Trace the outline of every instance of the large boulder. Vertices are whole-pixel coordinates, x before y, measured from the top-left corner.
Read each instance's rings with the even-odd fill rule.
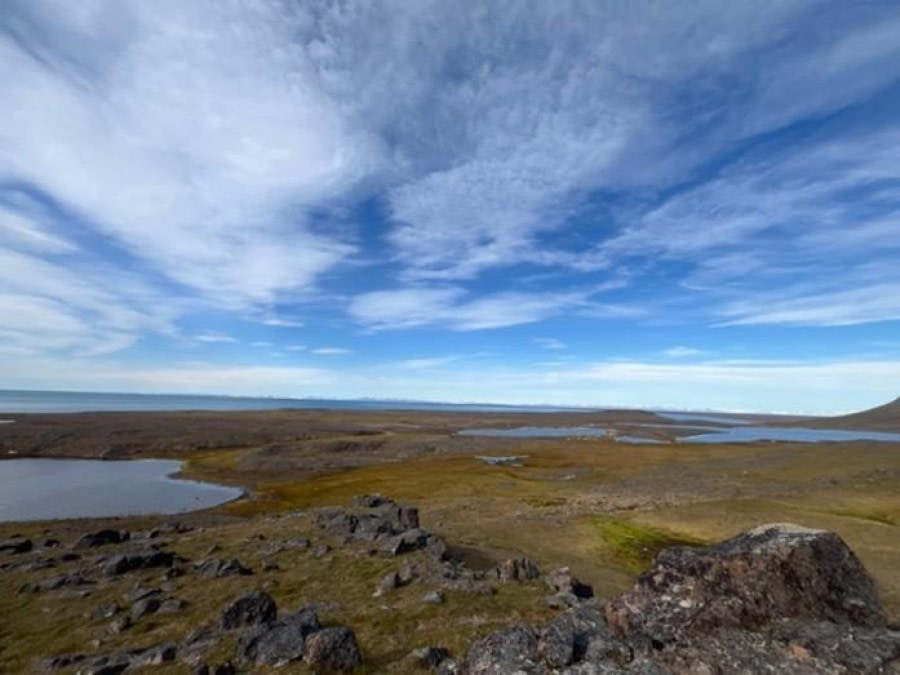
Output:
[[[279,666],[299,660],[304,656],[306,638],[321,629],[317,614],[313,609],[307,608],[279,620],[271,624],[264,625],[242,637],[238,642],[236,656],[237,662],[258,666]]]
[[[361,655],[355,635],[351,628],[343,627],[332,627],[320,630],[308,636],[305,645],[305,659],[315,672],[341,671],[346,672],[351,671],[361,663]]]
[[[727,627],[756,630],[785,617],[867,626],[882,626],[886,622],[873,582],[856,556],[837,534],[793,525],[775,524],[761,526],[715,546],[704,548],[677,547],[664,550],[657,557],[652,568],[639,578],[634,588],[607,607],[607,618],[621,635],[644,638],[659,643],[674,642],[688,635],[716,628]]]
[[[272,597],[263,591],[256,590],[236,598],[230,602],[223,611],[220,620],[220,624],[223,629],[228,630],[261,624],[267,624],[275,621],[277,613],[277,606]]]

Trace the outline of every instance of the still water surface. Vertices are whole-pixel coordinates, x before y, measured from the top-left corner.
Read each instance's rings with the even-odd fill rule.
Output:
[[[180,467],[180,462],[167,460],[102,461],[98,460],[30,459],[0,460],[0,521],[18,521],[151,514],[173,514],[207,508],[238,498],[242,493],[241,488],[170,478]]]

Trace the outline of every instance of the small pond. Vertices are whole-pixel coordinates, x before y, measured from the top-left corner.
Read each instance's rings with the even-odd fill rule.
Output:
[[[172,514],[208,508],[240,497],[244,491],[238,488],[169,477],[180,469],[180,462],[168,460],[147,460],[117,461],[21,458],[0,460],[0,521],[17,521],[155,514]]]

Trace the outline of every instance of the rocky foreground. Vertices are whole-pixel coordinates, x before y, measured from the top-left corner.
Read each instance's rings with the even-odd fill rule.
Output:
[[[545,626],[514,624],[475,640],[464,652],[452,654],[440,644],[416,650],[395,667],[372,666],[352,626],[329,625],[321,619],[323,607],[312,604],[284,611],[249,567],[237,559],[217,557],[215,549],[192,561],[169,549],[181,533],[178,526],[135,533],[104,529],[68,542],[14,538],[0,542],[0,571],[48,571],[19,588],[20,596],[55,593],[85,596],[113,585],[128,584],[121,601],[96,605],[88,619],[105,624],[97,640],[83,651],[47,655],[34,664],[34,670],[106,675],[155,667],[220,675],[286,666],[316,672],[417,670],[464,674],[767,673],[900,673],[900,627],[891,624],[880,606],[874,583],[853,552],[835,533],[782,524],[761,526],[715,546],[703,548],[671,548],[662,552],[631,590],[612,600],[602,600],[564,568],[544,574],[527,558],[511,559],[488,571],[473,571],[437,536],[420,527],[418,510],[375,494],[356,498],[350,508],[321,509],[289,517],[312,518],[322,538],[315,542],[303,537],[273,541],[259,539],[263,569],[277,569],[280,552],[302,548],[315,558],[328,555],[333,545],[363,556],[397,559],[397,566],[371,589],[377,598],[414,583],[422,584],[422,603],[444,604],[445,593],[491,595],[500,584],[533,583],[543,577],[548,589],[547,604],[558,612]],[[206,580],[222,578],[246,579],[246,585],[204,623],[188,628],[180,640],[132,649],[104,649],[109,637],[126,635],[148,617],[178,616],[186,607],[176,590],[188,579]],[[225,644],[231,657],[219,658]]]

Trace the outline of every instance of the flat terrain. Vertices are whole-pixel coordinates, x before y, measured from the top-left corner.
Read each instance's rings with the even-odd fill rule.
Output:
[[[330,541],[334,550],[322,558],[298,550],[278,554],[278,570],[260,571],[266,543],[301,536],[324,542],[309,514],[319,507],[348,504],[355,494],[380,493],[420,508],[423,526],[444,539],[475,567],[486,568],[507,558],[526,554],[545,570],[566,564],[603,597],[626,589],[659,548],[674,542],[699,543],[723,539],[760,523],[788,521],[837,532],[849,543],[876,579],[884,605],[895,618],[900,612],[900,444],[863,442],[810,444],[775,443],[692,445],[669,442],[687,431],[650,413],[629,411],[594,413],[452,413],[369,411],[273,411],[269,412],[121,413],[59,415],[1,415],[15,422],[0,426],[0,457],[49,456],[112,458],[164,457],[184,460],[184,476],[247,487],[250,496],[207,512],[185,516],[111,520],[118,529],[148,529],[178,520],[194,525],[192,532],[163,534],[171,549],[191,560],[201,559],[212,545],[258,570],[254,576],[196,582],[190,577],[170,579],[171,591],[191,604],[174,618],[155,617],[103,642],[105,646],[152,644],[180,636],[217,612],[238,591],[267,583],[281,606],[292,607],[313,601],[327,604],[323,617],[355,628],[370,668],[377,672],[416,647],[439,643],[458,650],[475,636],[515,620],[538,621],[550,615],[541,583],[501,585],[494,596],[449,593],[445,605],[422,605],[425,583],[399,589],[386,597],[371,597],[377,580],[399,564],[395,560],[368,556]],[[36,595],[16,593],[20,585],[66,569],[8,571],[0,575],[0,673],[26,670],[34,657],[87,648],[104,625],[83,616],[124,588],[104,588],[86,597],[60,590]],[[625,435],[638,429],[660,442],[630,446],[612,439],[514,439],[456,436],[455,431],[475,427],[606,425]],[[54,537],[66,544],[110,521],[60,521],[0,525],[0,540],[17,533],[37,539]],[[487,466],[477,456],[522,455],[521,466]],[[0,552],[0,563],[14,560]]]

